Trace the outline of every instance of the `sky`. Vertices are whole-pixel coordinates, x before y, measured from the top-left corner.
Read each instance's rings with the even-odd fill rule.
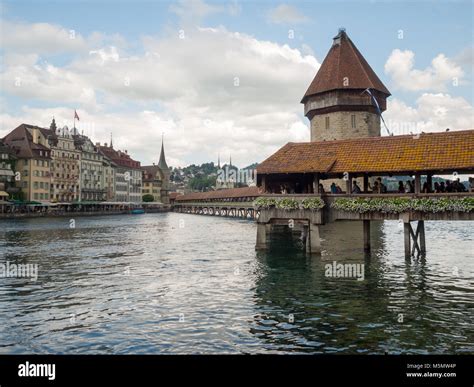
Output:
[[[168,165],[177,166],[214,161],[226,162],[231,154],[233,164],[241,167],[264,160],[287,142],[309,141],[309,121],[303,114],[301,99],[328,51],[339,28],[344,29],[391,93],[384,119],[394,134],[474,129],[473,56],[473,3],[469,1],[227,1],[182,0],[178,1],[65,1],[16,1],[0,1],[0,138],[22,123],[48,127],[53,116],[60,127],[73,125],[74,109],[81,119],[75,126],[95,142],[109,143],[112,134],[115,148],[125,150],[144,165],[158,162],[163,134]]]

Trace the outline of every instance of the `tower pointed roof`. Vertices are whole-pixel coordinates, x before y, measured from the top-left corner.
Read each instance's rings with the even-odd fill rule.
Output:
[[[52,119],[52,121],[50,125],[50,129],[55,133],[56,133],[57,128],[54,116]]]
[[[158,165],[161,169],[168,169],[168,165],[167,165],[165,157],[164,144],[164,139],[162,134],[162,143],[160,157]]]
[[[376,90],[389,96],[391,94],[350,39],[344,29],[340,29],[338,33],[334,38],[333,43],[320,68],[305,94],[301,102],[304,103],[309,96],[328,91],[340,89],[359,89],[364,90],[368,88]]]

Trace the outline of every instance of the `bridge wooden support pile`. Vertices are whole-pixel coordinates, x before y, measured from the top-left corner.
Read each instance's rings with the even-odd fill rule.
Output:
[[[309,253],[321,253],[321,243],[319,229],[319,225],[303,221],[299,221],[302,226],[302,237],[301,239],[306,251]],[[258,250],[265,250],[269,248],[269,240],[273,229],[272,225],[285,225],[290,228],[288,221],[280,220],[273,220],[269,223],[257,223],[257,233],[255,249]]]
[[[370,220],[363,220],[363,227],[364,251],[366,252],[370,252],[371,248],[370,237]]]
[[[417,223],[416,231],[414,231],[412,225],[410,221],[404,222],[404,246],[405,258],[409,258],[415,255],[415,250],[417,253],[417,255],[424,255],[426,252],[425,234],[424,221],[420,219]]]
[[[302,231],[301,239],[308,253],[321,253],[321,245],[319,225],[322,225],[322,215],[321,211],[293,210],[287,211],[274,208],[269,209],[261,209],[260,214],[257,220],[257,225],[256,250],[263,250],[268,249],[269,245],[268,241],[274,225],[282,225],[292,229],[298,225]]]

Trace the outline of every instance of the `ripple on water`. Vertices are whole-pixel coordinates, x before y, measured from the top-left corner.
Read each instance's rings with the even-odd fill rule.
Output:
[[[372,229],[373,253],[369,260],[362,253],[360,225],[340,223],[322,227],[323,257],[309,257],[296,248],[291,235],[283,234],[273,240],[269,252],[254,252],[255,224],[249,221],[169,213],[138,216],[121,216],[76,218],[76,229],[69,229],[69,219],[29,219],[0,221],[0,262],[29,263],[39,265],[39,276],[36,282],[24,279],[0,278],[0,353],[365,353],[474,353],[474,336],[472,326],[474,261],[472,251],[473,233],[467,222],[427,222],[426,230],[428,250],[427,258],[406,262],[403,256],[403,236],[396,222],[375,223]],[[365,281],[325,277],[325,265],[334,261],[365,263]],[[183,219],[185,227],[178,227]]]

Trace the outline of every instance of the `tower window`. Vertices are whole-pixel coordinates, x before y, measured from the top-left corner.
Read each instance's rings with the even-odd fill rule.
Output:
[[[326,129],[329,129],[330,122],[330,118],[329,117],[325,117],[325,125]]]
[[[352,128],[356,128],[356,117],[355,115],[351,115],[351,126]]]

